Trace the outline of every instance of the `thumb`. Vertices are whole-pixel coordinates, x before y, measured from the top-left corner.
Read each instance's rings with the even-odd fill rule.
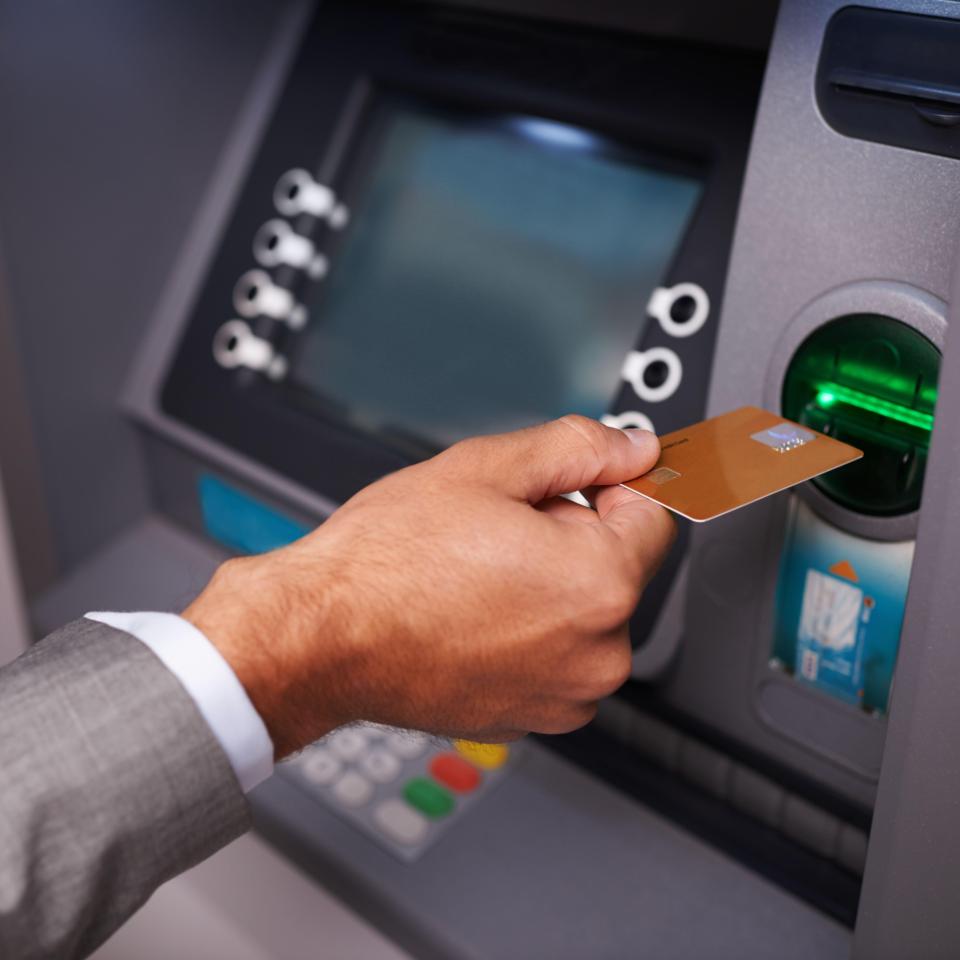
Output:
[[[597,421],[577,415],[568,416],[533,428],[488,438],[481,454],[484,474],[514,495],[531,503],[592,486],[618,484],[651,470],[659,456],[659,442],[652,432],[641,430],[623,430],[607,427]]]
[[[595,501],[600,521],[614,532],[627,546],[630,552],[638,560],[644,584],[648,582],[660,565],[676,535],[676,524],[672,514],[657,503],[621,486],[612,486],[599,491]]]

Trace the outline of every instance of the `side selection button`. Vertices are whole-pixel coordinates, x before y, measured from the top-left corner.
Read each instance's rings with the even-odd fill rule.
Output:
[[[311,278],[318,279],[327,273],[328,263],[325,257],[319,253],[311,240],[294,232],[286,220],[272,219],[263,225],[255,236],[253,244],[254,255],[260,264],[269,268],[285,265],[305,270]]]
[[[277,183],[274,192],[274,202],[278,211],[285,216],[297,216],[304,213],[326,220],[333,229],[341,229],[348,223],[349,213],[346,207],[337,201],[336,195],[330,187],[316,181],[308,171],[299,168],[290,170],[283,174]]]
[[[219,365],[227,369],[236,369],[245,368],[263,373],[271,379],[278,380],[285,376],[287,369],[287,363],[284,357],[277,354],[275,348],[269,341],[256,336],[244,321],[237,319],[233,319],[221,325],[214,337],[213,344],[213,355]]]
[[[710,300],[704,289],[695,283],[681,283],[669,288],[658,287],[653,293],[647,307],[648,314],[658,320],[661,327],[668,335],[681,338],[691,336],[703,327],[710,314]]]
[[[653,347],[645,351],[633,351],[626,356],[622,369],[622,376],[632,387],[637,396],[645,402],[656,403],[668,399],[678,388],[682,379],[682,366],[679,356],[672,350],[665,347]]]

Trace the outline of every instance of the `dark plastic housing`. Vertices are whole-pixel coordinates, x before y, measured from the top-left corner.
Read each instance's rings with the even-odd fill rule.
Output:
[[[848,136],[951,157],[960,156],[960,21],[859,7],[845,7],[832,18],[826,30],[816,80],[817,103],[826,121],[838,131]]]

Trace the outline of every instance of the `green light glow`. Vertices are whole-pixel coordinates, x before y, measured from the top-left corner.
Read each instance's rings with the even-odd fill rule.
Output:
[[[891,402],[836,383],[822,383],[817,385],[816,403],[823,408],[830,408],[839,401],[869,412],[876,413],[905,424],[932,432],[934,421],[933,415],[921,412],[897,403]]]

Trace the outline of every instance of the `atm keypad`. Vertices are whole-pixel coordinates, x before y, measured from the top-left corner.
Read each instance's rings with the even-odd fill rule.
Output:
[[[416,732],[365,724],[339,729],[279,766],[279,772],[406,862],[416,860],[447,828],[502,779],[518,754],[518,746],[480,744],[467,741],[444,741]]]

